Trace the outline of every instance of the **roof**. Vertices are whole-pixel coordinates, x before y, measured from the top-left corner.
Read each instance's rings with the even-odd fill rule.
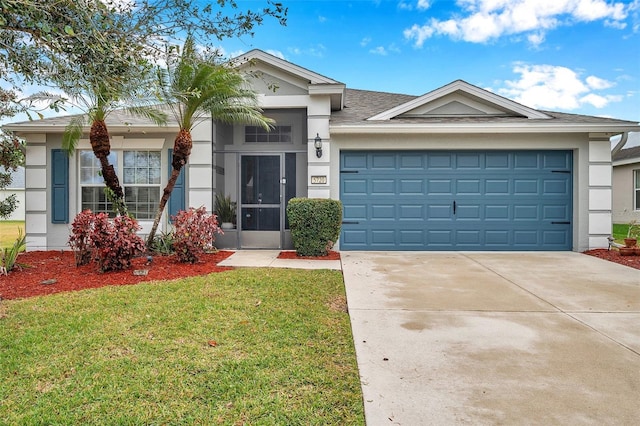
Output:
[[[640,163],[640,146],[630,148],[622,149],[613,155],[612,160],[615,164],[613,165],[619,165],[636,163]]]
[[[539,110],[533,110],[539,114],[535,114],[526,107],[519,108],[511,113],[495,114],[458,115],[450,114],[405,114],[420,106],[418,100],[434,101],[428,97],[351,89],[346,89],[344,109],[331,114],[331,132],[336,133],[398,132],[403,130],[407,132],[476,132],[481,131],[502,132],[610,132],[612,135],[630,131],[640,131],[638,123],[624,120]],[[495,99],[492,95],[483,100],[490,105]],[[500,108],[504,109],[504,105],[510,106],[508,102],[501,102]],[[381,117],[384,119],[372,119],[372,117]],[[531,114],[523,116],[523,112]]]
[[[107,117],[105,121],[108,127],[109,131],[114,133],[130,131],[135,128],[137,132],[177,131],[179,127],[174,118],[169,114],[167,118],[168,123],[164,126],[158,126],[154,122],[147,118],[132,115],[123,110],[117,110],[110,113]],[[4,130],[20,132],[35,132],[62,133],[73,118],[77,117],[86,116],[86,114],[77,114],[75,115],[66,115],[46,118],[38,120],[27,121],[12,123],[2,126]],[[90,123],[87,123],[86,129],[88,130]]]

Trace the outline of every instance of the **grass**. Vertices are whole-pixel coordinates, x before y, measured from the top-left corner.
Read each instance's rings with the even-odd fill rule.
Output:
[[[342,277],[340,272],[261,269],[239,269],[202,277],[121,287],[110,287],[29,299],[0,302],[0,377],[0,424],[284,424],[289,425],[364,424],[363,405],[348,315],[341,307],[345,301]]]
[[[0,221],[0,249],[7,248],[13,246],[18,237],[18,230],[20,227],[24,232],[25,226],[24,221]]]
[[[628,232],[629,224],[613,224],[613,227],[612,236],[616,242],[621,243],[623,243],[624,238],[626,238]]]

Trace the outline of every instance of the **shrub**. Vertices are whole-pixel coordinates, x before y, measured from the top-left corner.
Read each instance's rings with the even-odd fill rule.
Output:
[[[93,247],[91,241],[91,233],[93,229],[93,225],[95,216],[90,210],[84,210],[75,217],[72,225],[71,234],[68,243],[71,248],[74,252],[76,266],[80,266],[88,264],[92,259]]]
[[[145,249],[144,241],[135,233],[141,229],[136,220],[128,216],[118,216],[111,221],[106,213],[99,213],[95,218],[93,231],[91,235],[91,241],[95,250],[94,255],[99,267],[100,271],[104,271],[119,270],[129,268],[132,260],[135,255],[142,253]]]
[[[19,253],[26,248],[26,236],[23,234],[21,229],[18,229],[18,238],[14,243],[11,248],[5,248],[2,254],[2,259],[0,259],[0,273],[6,275],[10,272],[17,266],[20,266],[16,262]]]
[[[180,262],[187,263],[193,263],[197,262],[200,255],[204,253],[206,247],[212,246],[215,239],[215,234],[222,233],[221,229],[217,226],[217,216],[214,214],[209,214],[203,206],[197,209],[191,208],[185,211],[181,211],[176,215],[172,217],[174,224],[174,238],[173,247],[177,255]]]
[[[323,199],[292,198],[287,205],[287,213],[294,247],[299,256],[323,256],[327,254],[339,237],[342,219],[342,204],[339,200]]]
[[[118,216],[111,221],[106,213],[93,214],[90,210],[85,210],[76,216],[72,225],[72,233],[69,239],[69,244],[74,251],[77,266],[86,264],[93,260],[97,262],[101,272],[130,268],[133,257],[145,250],[144,241],[135,233],[141,229],[136,220],[128,216]]]

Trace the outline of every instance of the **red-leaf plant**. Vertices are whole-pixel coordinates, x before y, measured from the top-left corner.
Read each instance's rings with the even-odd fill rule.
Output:
[[[216,214],[209,214],[203,206],[197,209],[191,208],[185,211],[181,211],[176,215],[172,217],[174,224],[174,238],[173,247],[177,255],[180,262],[189,263],[196,263],[200,255],[204,253],[206,247],[212,246],[215,239],[215,234],[221,234],[222,230],[218,227]]]
[[[135,233],[141,229],[136,220],[128,216],[118,216],[112,220],[104,213],[94,214],[89,210],[85,210],[76,217],[72,225],[72,234],[69,240],[69,244],[75,252],[76,265],[88,264],[93,258],[98,264],[99,270],[103,272],[108,271],[125,269],[130,267],[133,256],[143,252],[145,248],[143,240]]]

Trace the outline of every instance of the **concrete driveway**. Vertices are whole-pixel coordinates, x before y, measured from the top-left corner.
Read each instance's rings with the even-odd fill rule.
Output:
[[[578,253],[541,253],[341,252],[342,264],[363,392],[367,425],[534,424],[637,425],[640,421],[640,271]]]

